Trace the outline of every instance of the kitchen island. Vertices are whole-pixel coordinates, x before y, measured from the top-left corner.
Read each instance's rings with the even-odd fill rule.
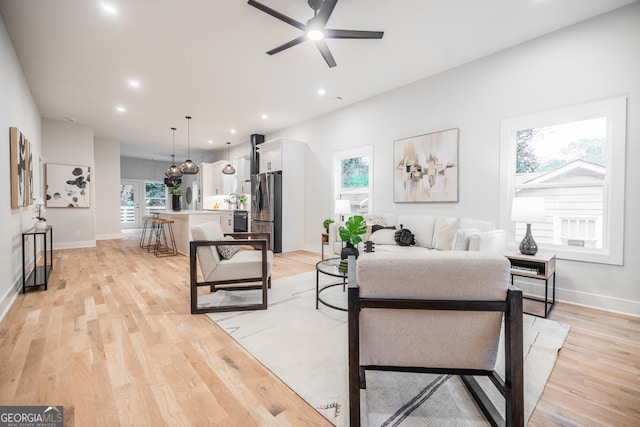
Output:
[[[223,233],[233,232],[233,210],[183,210],[181,211],[167,211],[159,213],[160,218],[173,221],[173,230],[176,243],[177,251],[184,255],[189,256],[189,243],[192,239],[190,229],[194,226],[213,221],[220,222]]]

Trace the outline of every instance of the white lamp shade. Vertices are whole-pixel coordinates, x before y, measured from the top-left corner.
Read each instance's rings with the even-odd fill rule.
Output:
[[[345,214],[350,214],[351,212],[351,208],[350,201],[348,200],[335,200],[335,213],[338,214],[344,215]]]
[[[523,222],[528,224],[535,223],[544,222],[546,218],[545,212],[544,199],[543,197],[514,197],[511,214],[511,220],[515,222]]]

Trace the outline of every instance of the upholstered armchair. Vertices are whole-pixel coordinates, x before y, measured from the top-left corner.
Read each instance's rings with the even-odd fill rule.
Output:
[[[522,426],[524,422],[522,292],[510,286],[510,264],[503,255],[478,252],[447,252],[433,251],[427,254],[375,252],[362,254],[357,261],[350,259],[348,280],[349,362],[349,391],[350,423],[352,427],[360,425],[360,389],[366,389],[366,370],[374,370],[458,374],[492,425]],[[473,376],[488,376],[505,399],[505,419],[503,419]],[[504,329],[505,372],[503,378],[495,370],[502,325]]]
[[[271,285],[271,273],[273,262],[273,252],[268,250],[270,237],[268,233],[233,233],[223,234],[219,222],[209,222],[191,228],[191,234],[193,239],[190,243],[190,274],[191,314],[223,311],[267,309],[267,290]],[[221,304],[217,302],[206,304],[199,304],[198,287],[208,286],[213,294],[218,291],[244,291],[254,289],[262,290],[260,302],[252,302],[239,298],[232,304]],[[198,281],[198,266],[199,264],[202,281]]]

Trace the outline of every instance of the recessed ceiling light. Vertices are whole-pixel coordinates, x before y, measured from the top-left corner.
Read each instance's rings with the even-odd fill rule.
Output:
[[[213,144],[213,140],[208,140],[209,145],[210,144]]]
[[[140,83],[136,80],[130,80],[129,83],[130,86],[134,88],[138,88],[140,87]]]
[[[121,106],[117,106],[116,109],[119,113],[125,113],[126,111],[125,107]]]
[[[324,96],[326,94],[326,90],[322,88],[320,88],[321,89],[318,89],[317,93],[319,94],[317,95]]]
[[[231,129],[230,131],[233,135],[234,133],[235,135],[236,131],[235,129]]]
[[[118,12],[117,8],[113,5],[109,3],[103,2],[101,5],[104,12],[110,15],[112,15],[114,16],[118,14]]]
[[[262,120],[263,118],[264,120],[268,119],[268,115],[266,114],[262,114],[261,118],[262,116]]]

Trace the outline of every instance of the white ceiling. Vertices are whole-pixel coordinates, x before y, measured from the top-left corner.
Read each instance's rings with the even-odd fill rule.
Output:
[[[0,10],[40,113],[45,118],[64,120],[69,118],[94,128],[94,136],[122,142],[122,155],[144,158],[168,159],[171,152],[171,127],[176,126],[176,158],[187,155],[187,126],[184,115],[192,115],[190,138],[192,151],[226,148],[226,140],[234,144],[246,142],[252,133],[267,134],[504,49],[636,1],[625,0],[339,0],[327,26],[331,28],[385,31],[383,40],[327,40],[338,66],[330,69],[310,40],[271,57],[264,52],[301,35],[300,31],[248,5],[246,0],[0,0]],[[264,0],[260,2],[304,23],[314,15],[306,0]],[[105,13],[101,5],[107,1],[119,11],[116,16]],[[140,88],[134,89],[127,84],[131,78],[140,81]],[[124,106],[127,113],[117,113],[116,106]],[[327,95],[319,97],[316,90],[324,88]]]

